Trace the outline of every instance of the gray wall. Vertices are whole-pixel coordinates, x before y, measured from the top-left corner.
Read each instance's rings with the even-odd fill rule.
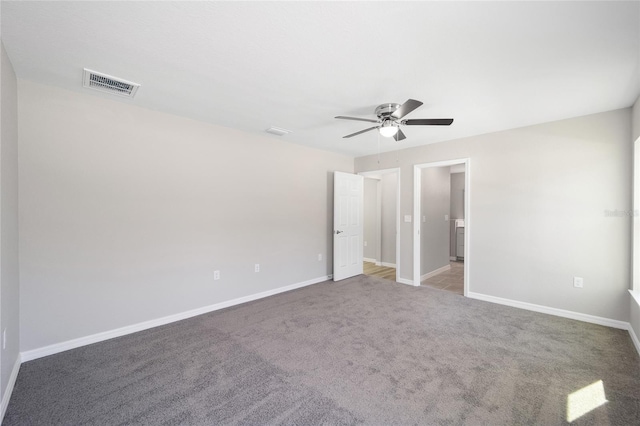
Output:
[[[629,321],[629,287],[631,222],[628,216],[606,217],[605,210],[627,210],[631,209],[632,157],[631,130],[631,109],[608,112],[419,147],[380,155],[380,164],[377,155],[357,158],[355,164],[357,172],[385,168],[402,167],[401,215],[411,215],[413,211],[413,164],[461,158],[470,158],[471,217],[466,218],[471,233],[470,285],[469,291],[624,321]],[[412,279],[413,258],[412,254],[413,224],[401,222],[401,278]],[[572,283],[572,276],[584,277],[584,289],[575,289]]]
[[[333,170],[353,172],[353,158],[288,143],[267,135],[224,128],[109,100],[20,80],[19,84],[20,198],[21,349],[25,351],[297,283],[332,274],[332,264]],[[213,281],[213,270],[221,270],[221,280]],[[254,273],[254,263],[261,263],[261,272]]]
[[[421,265],[420,274],[423,275],[432,272],[449,264],[449,221],[445,221],[445,215],[450,215],[450,204],[451,184],[449,167],[422,168],[421,191],[421,217],[415,219],[421,221]]]
[[[455,219],[464,219],[464,203],[463,201],[465,185],[465,173],[452,173],[450,176],[451,187],[450,220],[449,229],[450,227],[450,257],[456,257],[456,250]]]
[[[378,180],[371,178],[364,178],[364,185],[363,189],[364,195],[363,217],[364,233],[363,240],[367,245],[363,247],[363,257],[369,259],[378,260],[378,253],[377,249],[378,241],[377,235],[378,221],[377,196],[378,198]]]
[[[381,175],[381,192],[382,212],[381,216],[382,226],[382,245],[381,250],[382,262],[386,264],[391,264],[395,265],[396,261],[396,243],[397,211],[397,173],[389,173]]]
[[[0,93],[1,102],[0,139],[0,280],[1,284],[0,289],[0,343],[2,339],[2,330],[6,329],[7,337],[6,349],[2,350],[1,358],[1,387],[0,392],[4,396],[12,370],[19,355],[19,274],[18,255],[19,251],[18,234],[18,128],[17,105],[17,81],[12,65],[7,55],[3,44],[1,44]]]
[[[451,200],[450,205],[450,211],[451,219],[464,219],[464,203],[463,201],[465,185],[465,173],[451,173],[450,176]]]

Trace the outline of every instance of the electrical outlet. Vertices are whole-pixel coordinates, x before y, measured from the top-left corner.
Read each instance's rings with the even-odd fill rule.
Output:
[[[259,264],[255,264],[254,269],[255,272],[260,272],[260,266]]]
[[[320,252],[318,255],[318,261],[322,261],[322,255]]]
[[[364,241],[364,247],[367,247],[368,244],[367,241]]]
[[[444,215],[444,220],[448,222],[449,220],[449,215],[447,214]]]
[[[574,287],[579,288],[583,288],[584,281],[582,277],[574,277],[573,279],[573,283]]]
[[[220,278],[220,272],[219,270],[215,270],[214,273],[214,280],[219,280]]]

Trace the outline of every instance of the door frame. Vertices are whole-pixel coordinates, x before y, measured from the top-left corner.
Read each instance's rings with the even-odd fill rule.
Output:
[[[640,304],[640,217],[638,213],[640,209],[640,136],[633,142],[634,154],[633,181],[633,189],[632,236],[633,243],[632,258],[632,277],[630,290],[632,294]]]
[[[420,245],[421,209],[421,187],[422,169],[438,167],[446,167],[461,164],[465,164],[465,180],[464,203],[465,224],[464,251],[464,295],[466,298],[470,290],[470,270],[471,256],[470,252],[471,230],[471,181],[470,158],[461,158],[450,160],[432,162],[414,165],[414,202],[413,259],[413,286],[420,286],[421,244]]]
[[[401,246],[400,217],[401,180],[401,167],[392,168],[360,172],[358,174],[366,178],[375,178],[380,179],[380,175],[396,173],[397,175],[396,202],[396,257],[395,261],[396,267],[396,281],[397,283],[400,276],[400,250]],[[382,262],[382,255],[381,240],[382,238],[381,223],[380,219],[378,230],[378,246],[380,254],[380,258],[379,261]],[[380,212],[382,207],[381,200],[381,193],[380,186],[378,186],[377,209],[378,209],[377,216],[380,217]]]

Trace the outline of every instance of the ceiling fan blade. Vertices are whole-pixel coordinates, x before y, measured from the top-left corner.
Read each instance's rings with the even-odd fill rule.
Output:
[[[377,129],[378,127],[379,126],[375,126],[364,130],[344,136],[342,137],[344,138],[348,138],[364,133],[374,129]]]
[[[451,125],[453,121],[453,119],[410,119],[409,120],[405,120],[401,123],[403,124],[408,125]]]
[[[400,141],[406,139],[406,137],[404,133],[403,133],[401,129],[398,129],[398,131],[395,136],[394,134],[394,138],[396,141]]]
[[[400,119],[416,109],[424,103],[416,100],[409,99],[396,110],[391,116],[396,119]]]
[[[359,121],[363,121],[367,122],[378,123],[378,120],[362,118],[351,117],[343,116],[337,116],[334,118],[339,119],[354,120]]]

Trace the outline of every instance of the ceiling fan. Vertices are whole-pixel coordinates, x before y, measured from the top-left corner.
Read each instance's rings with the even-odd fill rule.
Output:
[[[403,104],[388,103],[379,105],[374,111],[378,119],[372,119],[342,116],[336,116],[335,119],[341,119],[361,121],[376,123],[377,125],[345,136],[342,138],[348,138],[370,131],[374,129],[378,129],[380,134],[385,137],[392,137],[397,141],[407,138],[399,127],[405,125],[451,125],[454,119],[404,119],[402,118],[422,105],[423,103],[413,99],[409,99]]]

